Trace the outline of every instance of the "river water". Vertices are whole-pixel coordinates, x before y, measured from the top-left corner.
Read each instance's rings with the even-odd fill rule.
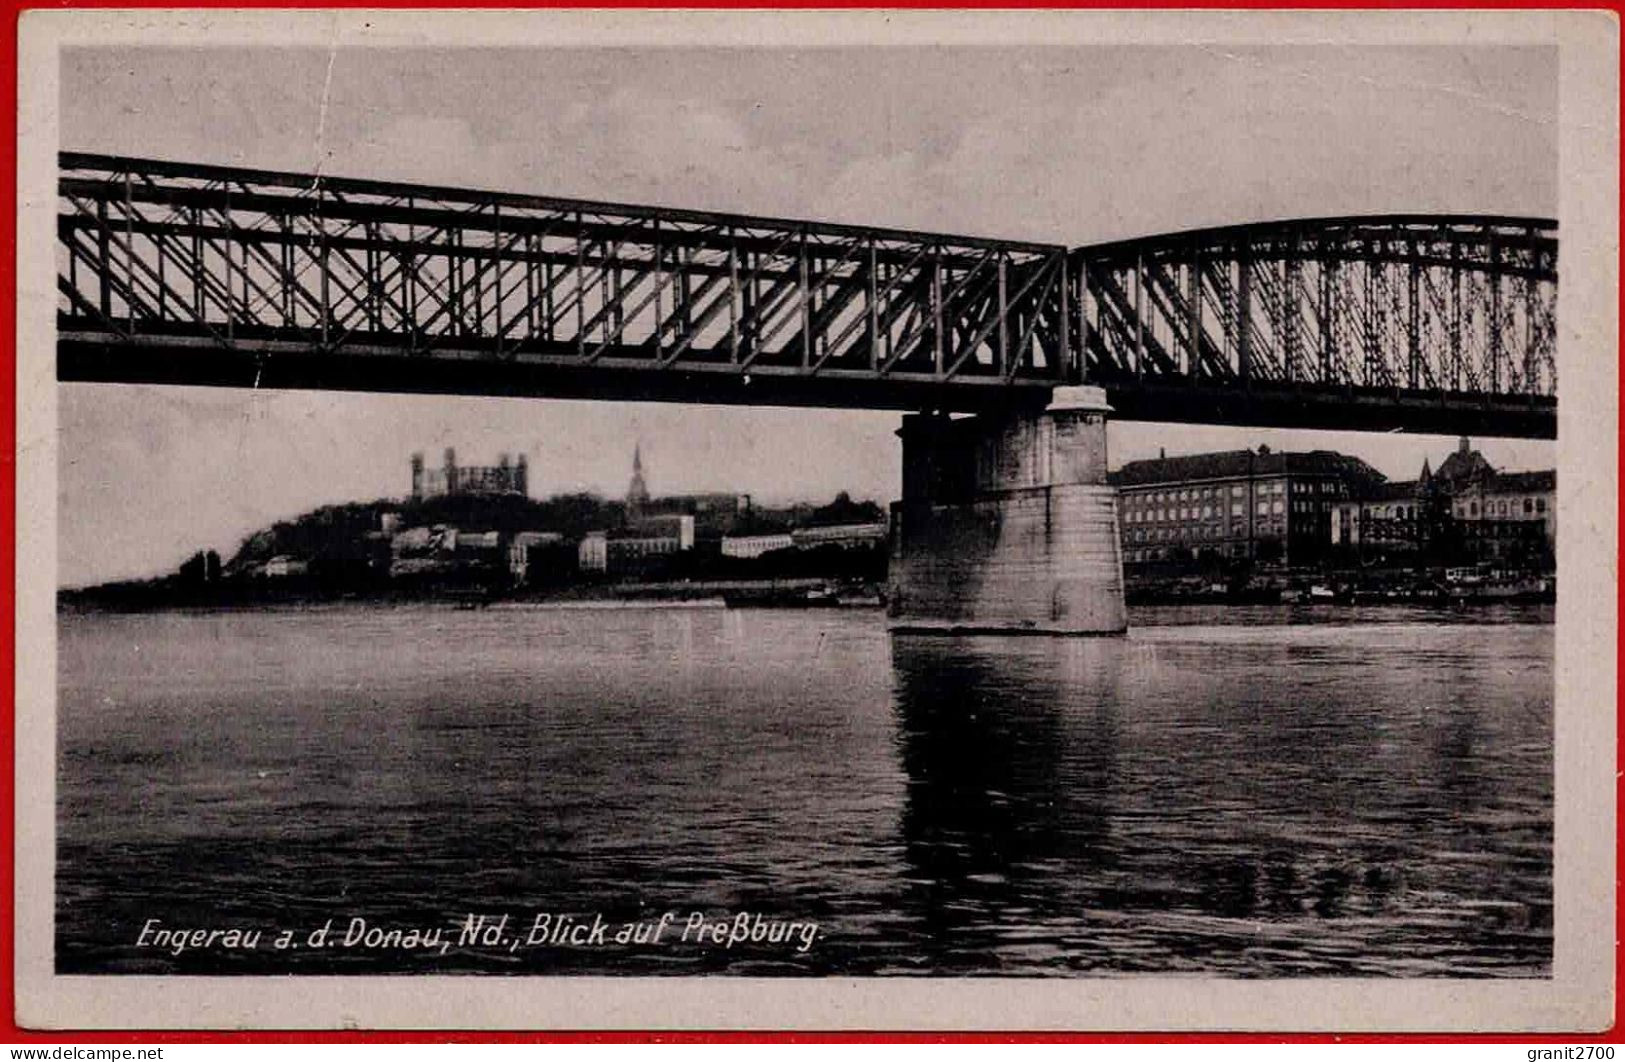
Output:
[[[66,973],[604,973],[1109,975],[1153,972],[1259,976],[1548,976],[1551,959],[1553,629],[1549,608],[1448,613],[1392,608],[1140,609],[1126,639],[891,636],[875,611],[565,610],[355,607],[225,613],[63,614],[59,621],[57,968]],[[559,927],[604,925],[604,938],[535,939],[538,913]],[[704,926],[741,917],[758,940],[700,939]],[[161,930],[240,930],[193,947]],[[646,939],[612,940],[629,923]]]

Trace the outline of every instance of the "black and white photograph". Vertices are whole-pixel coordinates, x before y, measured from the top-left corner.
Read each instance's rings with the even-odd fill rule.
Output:
[[[1611,1022],[1613,693],[1617,52],[1613,22],[1576,15],[790,14],[215,13],[124,23],[116,13],[35,21],[41,125],[23,119],[24,212],[19,391],[43,396],[20,424],[19,626],[36,632],[19,648],[20,940],[37,1013],[58,1023],[148,1020],[165,1024],[656,1025],[1159,1026],[1582,1028]]]

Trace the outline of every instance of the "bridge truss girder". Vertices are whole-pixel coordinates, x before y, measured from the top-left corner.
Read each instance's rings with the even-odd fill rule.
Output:
[[[1551,436],[1555,431],[1555,223],[1533,219],[1417,216],[1317,220],[1211,230],[1072,250],[1050,245],[155,161],[62,153],[58,208],[59,379],[977,411],[1043,405],[1058,384],[1104,384],[1119,418]]]
[[[606,387],[575,386],[582,393],[702,392],[701,380],[795,378],[813,395],[845,394],[845,404],[913,407],[933,387],[1008,397],[1012,388],[1033,388],[1033,401],[1064,379],[1066,262],[1064,248],[694,212],[63,154],[59,216],[59,326],[68,363],[115,375],[122,356],[133,374],[151,373],[154,352],[198,373],[205,354],[219,355],[211,374],[236,379],[250,366],[289,379],[368,372],[349,363],[371,362],[378,389],[432,389],[456,379],[427,362],[479,363],[536,384],[594,377]],[[764,401],[784,387],[740,391],[739,401]]]
[[[1193,419],[1246,422],[1245,406],[1272,407],[1269,423],[1362,428],[1383,426],[1382,406],[1392,409],[1396,427],[1424,420],[1431,429],[1548,436],[1555,434],[1557,238],[1555,222],[1530,218],[1400,215],[1283,222],[1206,230],[1076,249],[1072,252],[1077,375],[1135,406],[1186,407]],[[1314,412],[1295,416],[1294,403]]]

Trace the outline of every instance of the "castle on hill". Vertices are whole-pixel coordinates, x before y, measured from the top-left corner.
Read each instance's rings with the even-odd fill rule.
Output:
[[[511,461],[509,453],[500,454],[496,466],[459,466],[454,448],[444,450],[443,466],[437,469],[425,467],[423,453],[414,453],[411,457],[411,500],[415,502],[442,496],[476,495],[489,496],[510,494],[528,498],[528,467],[526,454],[520,453]]]

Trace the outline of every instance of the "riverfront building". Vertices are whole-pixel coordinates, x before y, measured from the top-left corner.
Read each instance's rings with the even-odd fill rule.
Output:
[[[877,548],[885,544],[888,537],[888,524],[884,522],[796,527],[790,533],[793,544],[799,549],[810,549],[826,546],[834,546],[845,549]]]
[[[695,519],[688,515],[655,515],[641,517],[625,528],[616,530],[608,535],[608,564],[611,571],[623,571],[641,567],[647,559],[692,550],[695,544]]]
[[[1449,561],[1509,562],[1540,567],[1549,563],[1556,544],[1556,471],[1500,472],[1465,437],[1434,473],[1425,460],[1417,480],[1386,484],[1379,491],[1348,499],[1333,515],[1331,544],[1363,561],[1379,561],[1424,552],[1448,554]]]
[[[871,523],[796,527],[784,532],[726,536],[721,539],[720,550],[722,556],[743,559],[752,559],[770,552],[792,549],[809,550],[824,547],[834,547],[847,550],[884,548],[888,535],[888,526],[885,522]]]
[[[1556,470],[1541,470],[1527,472],[1495,473],[1465,486],[1452,496],[1452,515],[1463,527],[1467,537],[1480,543],[1490,556],[1497,557],[1517,543],[1538,535],[1548,548],[1555,546],[1556,526]]]
[[[578,568],[584,572],[605,572],[608,568],[608,533],[604,531],[593,531],[587,533],[578,543]]]
[[[1252,559],[1289,564],[1309,564],[1321,559],[1329,543],[1332,514],[1339,502],[1359,495],[1384,478],[1362,460],[1331,451],[1277,452],[1264,445],[1256,449],[1131,461],[1107,478],[1118,489],[1124,563],[1131,566],[1210,559]]]
[[[721,556],[742,559],[753,559],[770,552],[794,548],[795,543],[790,533],[786,532],[729,536],[724,536],[720,543]]]
[[[1333,511],[1329,531],[1332,547],[1365,546],[1368,554],[1378,557],[1396,557],[1416,553],[1425,541],[1429,509],[1428,500],[1419,480],[1377,483],[1359,496],[1342,502]]]
[[[634,574],[646,571],[658,565],[659,559],[692,550],[695,545],[695,520],[692,515],[669,515],[642,516],[625,527],[588,533],[578,545],[577,557],[578,567],[582,572],[602,572],[612,574]]]
[[[500,571],[505,565],[503,534],[496,531],[466,531],[447,525],[409,527],[390,538],[390,558],[388,571],[391,578],[420,577],[446,577]]]
[[[508,560],[510,575],[516,583],[522,585],[531,581],[535,566],[546,552],[556,549],[563,542],[563,536],[555,532],[523,531],[512,536],[508,544]]]

